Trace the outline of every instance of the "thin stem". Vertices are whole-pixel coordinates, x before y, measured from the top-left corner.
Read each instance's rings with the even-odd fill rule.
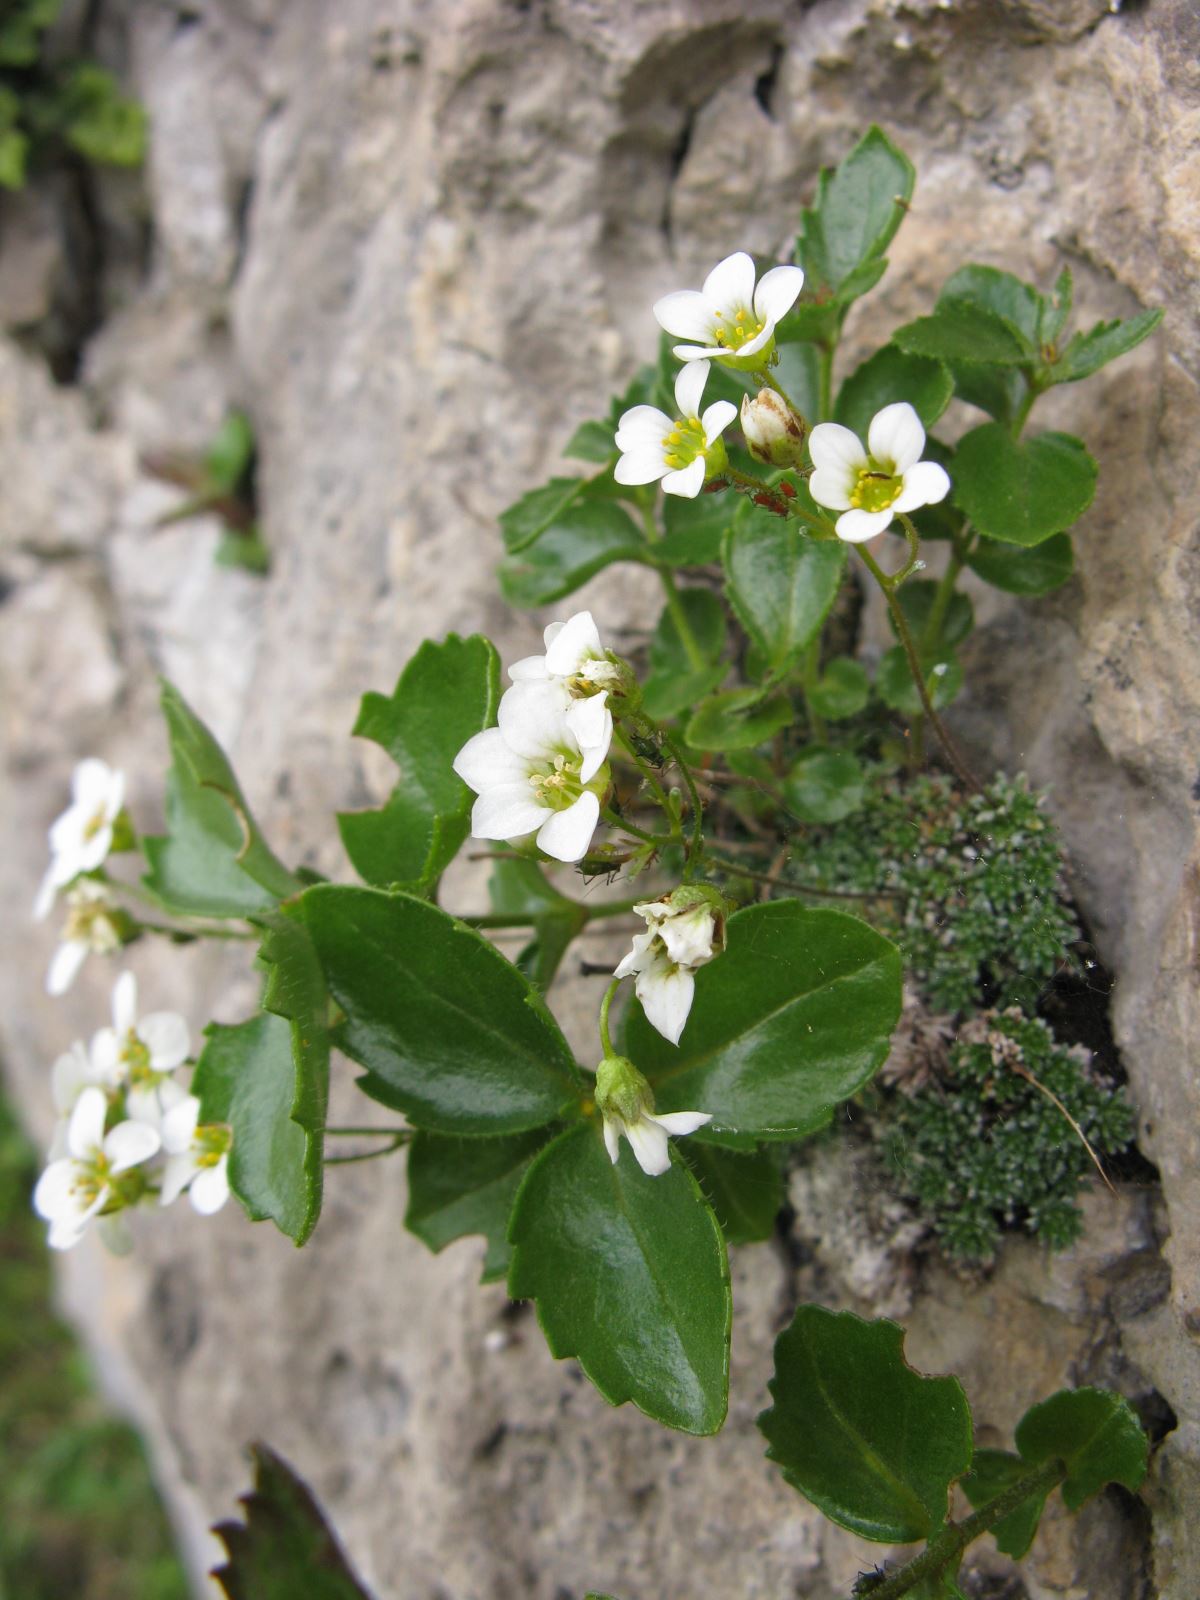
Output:
[[[1067,1476],[1063,1462],[1052,1460],[1044,1463],[1019,1480],[963,1522],[951,1525],[933,1539],[922,1554],[879,1582],[869,1582],[855,1591],[865,1600],[895,1600],[911,1591],[926,1578],[939,1574],[956,1560],[967,1546],[1030,1499],[1046,1495]]]
[[[690,880],[700,865],[703,855],[703,810],[695,781],[689,765],[682,755],[674,737],[664,730],[663,740],[665,746],[683,777],[687,788],[692,809],[692,838],[687,850],[684,877],[685,882]]]
[[[161,934],[176,943],[192,943],[204,938],[245,941],[257,941],[259,935],[253,932],[219,927],[181,927],[155,922],[146,921],[139,918],[137,924],[139,931]]]
[[[599,1015],[599,1029],[602,1051],[605,1058],[611,1057],[614,1053],[610,1035],[608,1018],[612,1001],[622,980],[614,976],[607,988],[601,1003]]]
[[[904,529],[908,547],[907,559],[905,565],[890,577],[893,586],[898,588],[919,565],[919,535],[910,517],[903,513],[898,513],[899,519]]]
[[[1018,409],[1013,418],[1012,431],[1014,439],[1018,438],[1041,391],[1027,378],[1027,387],[1026,392]]]
[[[458,914],[457,920],[477,929],[527,928],[533,925],[534,917],[513,915],[504,913]],[[563,896],[570,904],[583,910],[589,922],[628,914],[644,897],[592,905]],[[493,855],[489,852],[489,859],[494,859]]]
[[[672,572],[665,566],[656,564],[667,607],[691,667],[695,671],[702,671],[708,664],[694,633]],[[647,542],[652,546],[659,541],[659,533],[652,504],[645,504],[642,508],[642,520]]]
[[[601,817],[611,827],[621,830],[648,843],[659,845],[669,845],[676,842],[675,836],[650,833],[616,814],[610,807],[602,808]]]
[[[823,898],[847,899],[864,901],[898,899],[904,897],[896,892],[869,892],[825,889],[780,880],[777,875],[752,870],[735,861],[730,861],[715,855],[710,851],[707,858],[710,864],[733,875],[755,882],[768,884],[786,892]]]
[[[618,724],[614,731],[619,742],[652,790],[659,805],[672,827],[673,834],[679,834],[679,823],[672,809],[669,798],[657,774],[648,762],[644,761],[632,744],[623,728]]]
[[[835,344],[831,341],[817,345],[819,354],[818,383],[820,421],[829,421],[832,416],[832,374]]]
[[[325,1136],[364,1136],[394,1138],[405,1140],[411,1139],[414,1131],[408,1128],[388,1128],[384,1127],[332,1125],[327,1124],[324,1129]]]
[[[396,1136],[387,1145],[375,1150],[343,1156],[324,1157],[324,1166],[356,1163],[376,1159],[390,1154],[408,1142],[409,1135],[406,1129],[404,1137]]]

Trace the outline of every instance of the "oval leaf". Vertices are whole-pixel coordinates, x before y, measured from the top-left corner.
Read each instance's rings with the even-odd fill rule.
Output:
[[[830,823],[839,821],[860,809],[865,799],[866,789],[862,766],[850,752],[815,749],[802,754],[785,781],[784,792],[789,807],[798,819],[812,823]]]
[[[588,1121],[562,1134],[538,1156],[519,1191],[509,1234],[513,1252],[508,1284],[511,1297],[535,1299],[540,1323],[555,1357],[576,1356],[599,1391],[614,1405],[630,1401],[658,1422],[695,1435],[718,1431],[726,1415],[731,1302],[725,1246],[719,1226],[685,1165],[676,1157],[667,1173],[652,1178],[643,1173],[623,1140],[618,1164],[610,1163],[597,1123]]]
[[[1015,441],[1004,427],[994,421],[969,432],[959,443],[955,457],[954,501],[986,537],[1026,547],[1034,546],[1069,527],[1090,506],[1095,490],[1098,467],[1080,440],[1064,434],[1045,433],[1024,441]]]
[[[866,671],[859,662],[848,657],[837,657],[828,662],[822,677],[808,692],[808,699],[818,715],[828,720],[837,721],[853,717],[865,707],[869,698],[870,684]]]
[[[1034,1465],[1058,1457],[1068,1466],[1061,1492],[1065,1503],[1073,1511],[1110,1482],[1118,1482],[1133,1493],[1139,1488],[1147,1468],[1148,1442],[1135,1413],[1125,1399],[1116,1393],[1091,1387],[1061,1391],[1028,1410],[1016,1428],[1015,1441],[1023,1460]]]
[[[962,1488],[973,1508],[980,1509],[1014,1486],[1029,1472],[1029,1463],[1009,1452],[991,1449],[976,1449],[970,1471],[962,1480]],[[990,1529],[999,1551],[1020,1560],[1028,1551],[1036,1534],[1048,1494],[1045,1490],[1030,1497]]]
[[[507,1230],[516,1193],[533,1157],[546,1141],[544,1129],[500,1138],[459,1139],[420,1131],[410,1145],[407,1166],[408,1192],[405,1226],[436,1253],[463,1236],[482,1234],[487,1240],[487,1247],[481,1282],[490,1282],[505,1276],[510,1259]]]
[[[760,649],[769,667],[781,672],[794,662],[819,630],[834,601],[845,569],[847,550],[842,540],[815,541],[801,532],[793,521],[756,509],[738,519],[727,536],[723,551],[728,596],[749,636]]]
[[[571,504],[537,539],[520,553],[508,556],[499,567],[500,588],[506,600],[516,607],[531,608],[567,596],[610,563],[624,560],[647,561],[647,546],[634,522],[618,504],[601,500]]]
[[[910,353],[888,344],[862,363],[843,383],[835,404],[834,420],[855,432],[864,442],[874,415],[889,404],[906,401],[912,405],[927,431],[945,410],[954,392],[953,380],[949,370],[941,361]]]
[[[750,749],[762,743],[794,720],[794,709],[788,696],[781,693],[765,699],[761,689],[750,688],[729,691],[715,695],[702,703],[687,725],[685,736],[687,744],[693,749],[730,751]]]
[[[1042,596],[1060,586],[1070,578],[1074,569],[1073,547],[1069,534],[1054,535],[1030,549],[989,539],[974,548],[967,558],[967,565],[986,581],[1005,592],[1031,597]]]
[[[803,212],[796,254],[808,277],[805,290],[814,294],[820,287],[838,291],[839,300],[846,301],[866,291],[882,269],[879,260],[900,225],[913,192],[915,173],[911,161],[874,124],[836,168],[821,170],[815,204]]]
[[[955,1377],[924,1377],[908,1366],[903,1355],[904,1329],[889,1320],[865,1321],[847,1312],[837,1314],[806,1304],[775,1343],[775,1375],[769,1385],[775,1404],[756,1419],[769,1444],[768,1457],[779,1464],[787,1481],[836,1523],[865,1538],[886,1543],[907,1543],[930,1536],[946,1519],[949,1486],[970,1466],[972,1451],[971,1413],[964,1392]]]

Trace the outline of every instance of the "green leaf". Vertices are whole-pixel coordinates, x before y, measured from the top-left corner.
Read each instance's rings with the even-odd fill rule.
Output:
[[[230,1186],[253,1221],[271,1220],[299,1245],[308,1237],[320,1206],[321,1156],[320,1141],[314,1141],[293,1119],[298,1084],[290,1028],[283,1018],[264,1012],[234,1027],[213,1023],[205,1031],[205,1044],[196,1067],[192,1087],[201,1102],[200,1122],[229,1124],[234,1135],[228,1163]]]
[[[823,676],[809,692],[809,700],[819,716],[832,721],[840,721],[857,715],[865,706],[869,698],[869,681],[867,673],[860,663],[848,657],[837,657],[827,663]]]
[[[1007,430],[995,421],[970,431],[959,443],[955,457],[954,500],[984,536],[1029,548],[1068,528],[1092,503],[1098,467],[1080,440],[1061,433],[1044,433],[1023,441],[1015,441]]]
[[[578,498],[587,482],[583,477],[574,476],[554,478],[544,485],[524,495],[500,514],[499,522],[506,550],[511,554],[521,551],[541,536]]]
[[[771,670],[782,671],[795,662],[819,630],[836,596],[846,564],[846,546],[841,540],[815,541],[800,531],[793,521],[753,508],[734,523],[726,538],[723,551],[728,597],[752,641],[759,646]]]
[[[570,506],[541,534],[536,543],[502,561],[499,570],[500,587],[506,600],[516,607],[531,608],[559,599],[575,590],[606,566],[618,561],[648,561],[647,545],[633,521],[620,506],[610,501],[593,501]]]
[[[1033,597],[1043,595],[1060,586],[1070,578],[1074,569],[1073,547],[1069,534],[1061,532],[1028,549],[994,540],[988,540],[975,547],[967,558],[967,565],[982,578],[1004,592]]]
[[[248,528],[236,530],[227,526],[222,529],[214,555],[214,564],[223,567],[243,570],[258,576],[264,576],[269,572],[271,563],[270,551],[256,526],[252,525]]]
[[[345,1600],[373,1600],[353,1572],[346,1557],[309,1488],[280,1456],[261,1443],[251,1446],[255,1472],[255,1490],[239,1499],[245,1510],[245,1523],[225,1521],[212,1529],[227,1547],[228,1561],[212,1573],[229,1600]]]
[[[924,635],[939,586],[936,580],[909,578],[897,592],[897,599],[915,640],[920,641]],[[969,597],[959,591],[953,591],[941,625],[940,642],[941,649],[952,649],[969,635],[974,625],[974,611]],[[888,619],[892,634],[896,633],[895,623],[889,610]]]
[[[776,1219],[783,1203],[783,1173],[774,1151],[768,1149],[744,1152],[703,1143],[690,1138],[679,1142],[676,1149],[686,1162],[717,1217],[727,1242],[731,1245],[765,1241],[773,1236]]]
[[[25,184],[29,140],[18,128],[0,128],[0,186],[12,190],[20,190]]]
[[[861,440],[866,441],[870,423],[876,413],[889,404],[906,401],[913,406],[927,431],[944,412],[954,392],[953,376],[943,362],[922,355],[914,355],[889,343],[865,361],[842,384],[835,406],[834,419],[852,430]]]
[[[1116,1482],[1135,1494],[1144,1478],[1148,1456],[1148,1441],[1130,1405],[1121,1395],[1097,1388],[1087,1387],[1073,1390],[1063,1390],[1031,1408],[1018,1423],[1015,1434],[1017,1448],[1025,1462],[1033,1465],[1056,1458],[1065,1462],[1068,1474],[1062,1484],[1063,1501],[1073,1511],[1110,1482]]]
[[[649,656],[650,671],[643,685],[643,703],[647,714],[654,719],[667,718],[695,705],[714,689],[725,677],[727,666],[720,658],[725,645],[727,630],[724,608],[718,596],[707,590],[690,588],[681,590],[678,597],[704,664],[696,667],[685,649],[671,607],[664,608],[651,641]]]
[[[1001,1450],[975,1449],[970,1472],[962,1479],[961,1486],[973,1508],[980,1509],[1010,1488],[1029,1472],[1029,1464],[1019,1456]],[[1020,1560],[1028,1551],[1036,1534],[1048,1494],[1044,1491],[1031,1497],[990,1529],[999,1551]]]
[[[452,761],[469,738],[493,724],[500,691],[500,666],[494,646],[479,634],[464,640],[452,633],[441,643],[426,641],[407,664],[391,696],[365,694],[353,732],[384,748],[400,770],[399,781],[382,809],[338,814],[338,828],[347,853],[362,879],[378,886],[397,885],[422,893],[436,883],[467,837],[473,794],[453,770]]]
[[[737,508],[737,500],[728,493],[717,492],[689,498],[672,495],[663,495],[663,521],[666,535],[653,547],[654,557],[674,567],[704,566],[719,561],[722,540]]]
[[[784,793],[789,807],[800,820],[812,823],[834,823],[851,815],[864,804],[866,785],[861,765],[855,756],[845,751],[813,749],[803,753],[785,780]]]
[[[459,1139],[420,1131],[413,1139],[408,1156],[408,1202],[404,1225],[435,1252],[466,1235],[484,1235],[487,1245],[481,1282],[491,1282],[506,1276],[510,1257],[507,1229],[517,1190],[535,1154],[547,1142],[544,1129],[500,1138]]]
[[[597,1123],[589,1121],[567,1130],[536,1158],[519,1191],[510,1229],[513,1253],[507,1289],[514,1299],[536,1299],[539,1321],[555,1357],[576,1357],[597,1389],[614,1405],[630,1400],[654,1420],[692,1434],[714,1434],[726,1414],[731,1303],[725,1246],[718,1224],[686,1166],[677,1158],[666,1173],[652,1178],[643,1173],[623,1140],[619,1163],[610,1163]]]
[[[848,1312],[837,1314],[805,1304],[775,1344],[775,1375],[769,1385],[775,1404],[757,1422],[769,1442],[768,1457],[780,1465],[787,1481],[836,1523],[865,1538],[886,1543],[907,1543],[930,1536],[946,1521],[949,1486],[970,1467],[972,1450],[971,1413],[961,1386],[954,1377],[925,1377],[908,1366],[903,1355],[904,1329],[889,1320],[865,1321]]]
[[[893,334],[893,342],[906,352],[955,364],[979,363],[1004,366],[1027,365],[1035,359],[1018,328],[985,307],[963,300],[950,300],[939,304],[935,312],[904,325]]]
[[[1038,291],[1012,274],[989,266],[968,263],[949,278],[939,295],[936,308],[939,312],[951,302],[961,302],[994,314],[1016,330],[1023,340],[1030,360],[1038,354],[1039,334],[1045,302]]]
[[[1064,268],[1056,281],[1052,295],[1048,298],[1043,298],[1038,333],[1038,344],[1044,348],[1055,346],[1069,318],[1073,302],[1073,279],[1069,268]]]
[[[60,95],[64,135],[68,143],[94,163],[130,167],[140,165],[145,153],[147,120],[143,106],[123,96],[112,74],[94,63],[86,62],[74,67]]]
[[[470,928],[419,898],[372,890],[321,884],[307,891],[301,902],[330,994],[346,1015],[335,1037],[341,1050],[369,1070],[362,1088],[404,1111],[415,1125],[446,1134],[499,1136],[541,1126],[562,1114],[577,1098],[578,1075],[568,1045],[533,986],[490,944]]]
[[[836,291],[840,302],[847,303],[872,285],[880,271],[871,267],[884,253],[902,221],[913,192],[915,177],[913,165],[875,125],[836,168],[822,170],[813,207],[803,212],[796,252],[809,280],[805,287],[814,294],[823,289]]]
[[[495,913],[516,917],[527,917],[536,937],[528,949],[529,961],[520,960],[519,965],[543,993],[547,990],[569,945],[587,923],[587,910],[582,904],[559,893],[546,879],[538,865],[531,861],[499,859],[494,864],[489,882],[489,896]]]
[[[252,425],[244,412],[234,410],[226,416],[208,448],[204,462],[205,471],[213,489],[228,494],[237,491],[250,471],[255,456],[255,439]]]
[[[726,751],[752,748],[764,742],[794,720],[794,710],[788,695],[780,693],[765,699],[760,688],[749,688],[721,692],[704,701],[686,725],[685,742],[695,750],[717,750]]]
[[[922,714],[923,708],[917,689],[913,681],[907,655],[900,644],[885,652],[878,665],[875,682],[876,691],[885,704],[910,718]],[[960,664],[951,651],[942,648],[934,652],[917,651],[925,673],[926,687],[935,710],[939,710],[953,701],[962,688],[963,674]]]
[[[772,374],[802,416],[810,425],[820,418],[820,356],[815,344],[805,342],[790,342],[783,339],[780,329],[776,329],[778,362]]]
[[[625,1030],[625,1050],[652,1082],[658,1111],[699,1110],[713,1114],[715,1133],[727,1131],[770,1140],[802,1137],[829,1123],[834,1107],[860,1090],[883,1062],[900,1007],[901,971],[899,954],[893,945],[860,920],[836,911],[803,907],[793,899],[745,907],[728,920],[726,953],[697,971],[694,1003],[677,1048],[648,1025],[637,1002],[630,1003]]]
[[[1154,331],[1162,320],[1163,312],[1159,309],[1145,311],[1126,321],[1098,322],[1090,331],[1074,334],[1057,362],[1049,367],[1048,374],[1054,384],[1074,382],[1089,376],[1113,360],[1131,351]]]
[[[609,421],[591,420],[578,425],[563,451],[564,457],[575,460],[581,460],[601,464],[606,463],[617,454],[613,426]]]
[[[173,760],[166,784],[167,834],[142,840],[149,869],[143,880],[149,891],[168,909],[178,914],[241,917],[264,910],[299,891],[301,885],[270,851],[249,810],[228,761],[213,736],[172,685],[162,681],[161,700]]]

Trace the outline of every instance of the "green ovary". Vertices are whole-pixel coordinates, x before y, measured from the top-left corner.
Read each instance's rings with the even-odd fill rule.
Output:
[[[903,487],[902,479],[885,472],[873,463],[859,472],[858,479],[849,497],[851,507],[869,512],[877,512],[889,508],[899,496]]]
[[[677,419],[671,430],[664,438],[664,458],[668,466],[674,470],[684,469],[705,452],[706,441],[703,426],[698,418],[693,417],[686,419]]]

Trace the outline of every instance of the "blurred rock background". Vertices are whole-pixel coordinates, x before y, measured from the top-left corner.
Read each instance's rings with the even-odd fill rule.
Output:
[[[1069,264],[1081,323],[1165,306],[1160,334],[1089,384],[1054,390],[1038,418],[1081,435],[1103,464],[1098,497],[1079,529],[1077,578],[1044,602],[991,601],[971,645],[957,725],[977,765],[1022,769],[1050,789],[1092,938],[1115,975],[1115,1031],[1161,1185],[1092,1196],[1084,1243],[1057,1259],[1020,1240],[974,1285],[913,1261],[902,1218],[857,1175],[852,1145],[822,1147],[794,1178],[791,1241],[737,1253],[732,1414],[716,1441],[691,1441],[605,1405],[571,1365],[553,1363],[530,1316],[476,1285],[479,1248],[462,1243],[437,1260],[402,1230],[403,1167],[385,1162],[331,1172],[321,1227],[304,1253],[229,1209],[211,1223],[177,1209],[141,1229],[136,1254],[118,1262],[87,1246],[63,1262],[63,1287],[117,1393],[147,1427],[198,1585],[218,1551],[204,1531],[247,1485],[244,1443],[262,1437],[312,1482],[379,1600],[566,1600],[594,1586],[635,1599],[840,1597],[880,1552],[832,1529],[766,1465],[757,1431],[774,1335],[802,1296],[908,1320],[913,1363],[962,1376],[988,1442],[999,1442],[1028,1404],[1062,1381],[1111,1383],[1137,1398],[1163,1435],[1142,1505],[1112,1490],[1075,1523],[1050,1523],[1023,1571],[980,1549],[973,1595],[1194,1600],[1200,1583],[1200,1090],[1197,1069],[1200,487],[1200,11],[1188,0],[809,0],[91,0],[62,22],[122,75],[150,113],[149,157],[140,176],[76,172],[0,203],[0,707],[4,744],[0,1052],[25,1116],[47,1135],[49,1062],[105,1020],[112,970],[95,962],[63,1003],[40,992],[54,932],[27,919],[74,760],[95,753],[127,769],[138,823],[156,824],[165,756],[154,675],[167,673],[221,737],[280,856],[347,876],[330,813],[378,795],[384,775],[348,737],[362,691],[388,688],[422,635],[485,629],[508,657],[531,649],[542,620],[508,615],[494,586],[497,511],[554,467],[559,448],[653,349],[652,301],[737,247],[783,256],[817,174],[877,119],[917,163],[918,192],[882,287],[853,314],[845,355],[872,348],[894,322],[920,313],[961,260],[985,261],[1046,283]],[[215,521],[154,526],[179,497],[139,466],[144,452],[203,448],[231,405],[246,409],[258,435],[261,524],[274,561],[268,580],[214,566]],[[139,948],[131,956],[147,1004],[234,1022],[255,1005],[254,981],[220,952]],[[656,609],[617,569],[583,596],[612,627],[646,625]],[[572,979],[562,1003],[590,1012],[597,980]]]

